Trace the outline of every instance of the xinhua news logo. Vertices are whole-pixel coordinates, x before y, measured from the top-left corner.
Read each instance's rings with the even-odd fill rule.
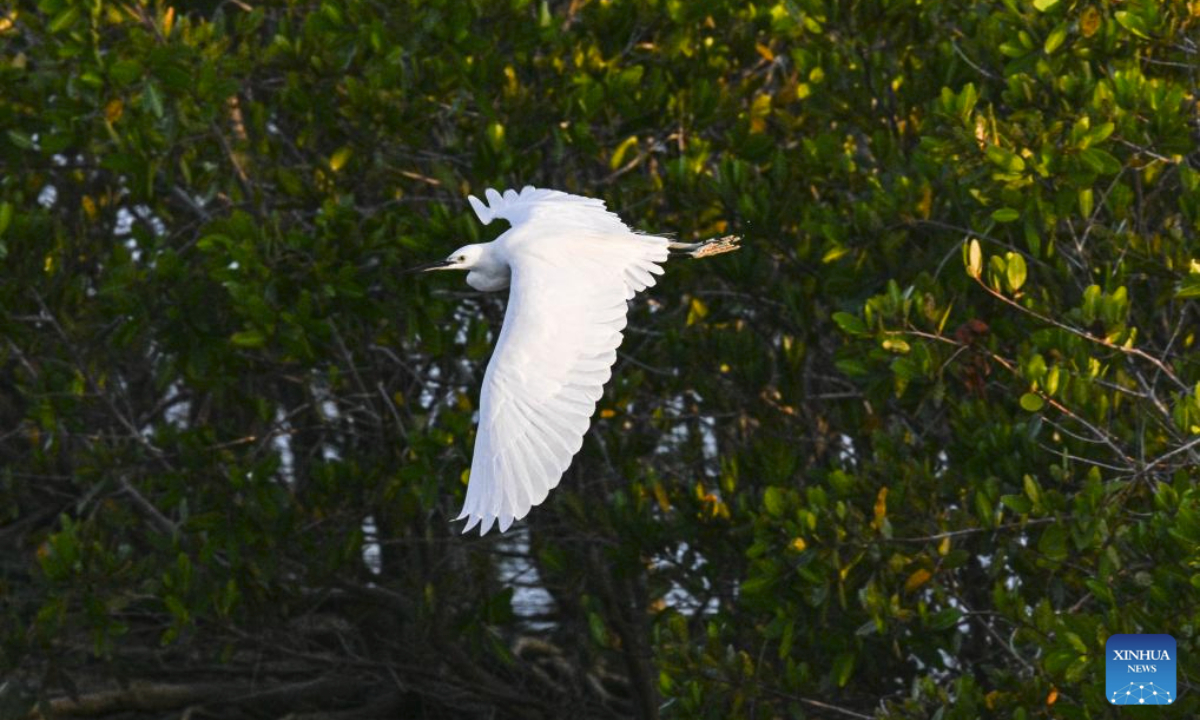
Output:
[[[1172,636],[1164,634],[1117,634],[1109,637],[1106,643],[1106,696],[1111,705],[1172,705],[1177,697],[1176,670],[1176,641]]]

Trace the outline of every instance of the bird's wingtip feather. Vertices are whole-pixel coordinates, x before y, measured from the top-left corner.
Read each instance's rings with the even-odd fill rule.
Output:
[[[482,517],[480,525],[480,536],[484,536],[490,531],[496,520],[496,516],[489,514]]]
[[[492,211],[481,201],[475,195],[470,195],[468,198],[469,203],[477,216],[484,225],[490,224],[494,217]]]
[[[481,518],[480,516],[469,516],[467,522],[461,532],[465,534],[472,530],[473,527],[480,522]],[[458,519],[462,519],[461,515]]]

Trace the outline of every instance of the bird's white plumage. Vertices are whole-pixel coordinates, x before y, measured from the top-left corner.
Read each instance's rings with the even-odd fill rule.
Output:
[[[477,216],[485,226],[497,218],[508,220],[514,230],[535,219],[547,231],[574,229],[594,233],[632,234],[629,228],[613,213],[607,211],[602,200],[575,195],[559,191],[526,186],[519,193],[510,189],[502,193],[490,188],[485,191],[486,204],[474,196],[469,196],[468,200]]]
[[[483,380],[478,428],[466,499],[460,517],[468,520],[464,533],[478,524],[483,535],[498,521],[501,532],[547,497],[578,452],[605,383],[609,379],[626,322],[627,300],[654,283],[668,254],[668,239],[634,233],[599,200],[528,187],[519,192],[486,190],[487,205],[470,196],[471,207],[485,224],[498,217],[509,221],[513,227],[497,239],[492,250],[511,270],[510,295],[504,323]]]

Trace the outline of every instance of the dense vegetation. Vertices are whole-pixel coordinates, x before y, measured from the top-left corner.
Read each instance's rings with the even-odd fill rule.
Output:
[[[220,2],[20,0],[0,9],[0,716],[413,718],[952,718],[1117,717],[1104,701],[1104,639],[1117,632],[1170,632],[1180,644],[1179,718],[1200,715],[1200,355],[1200,152],[1200,3],[1181,0],[787,0],[754,4],[717,0],[472,0]],[[466,193],[529,183],[603,197],[635,227],[689,238],[739,232],[747,248],[710,261],[673,264],[660,286],[636,301],[618,367],[584,447],[558,491],[509,536],[460,537],[451,521],[463,498],[477,391],[505,300],[467,291],[460,278],[404,276],[396,271],[486,235],[464,203]]]

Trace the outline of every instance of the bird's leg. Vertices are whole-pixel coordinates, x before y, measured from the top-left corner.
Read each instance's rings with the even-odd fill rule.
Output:
[[[696,259],[733,251],[739,249],[740,236],[728,235],[695,243],[671,242],[668,247],[671,257],[690,257]]]

